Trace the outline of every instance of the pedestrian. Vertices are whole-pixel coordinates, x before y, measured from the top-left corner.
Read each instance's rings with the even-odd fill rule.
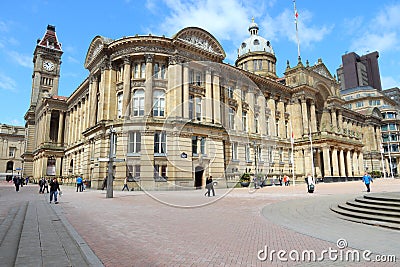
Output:
[[[215,192],[214,190],[212,176],[208,176],[210,177],[207,177],[206,181],[206,185],[207,191],[205,194],[205,196],[209,195],[207,196],[210,197],[210,193],[211,189],[214,197],[215,196]]]
[[[46,193],[49,193],[49,181],[48,180],[44,178],[44,185],[43,192],[42,192],[43,194],[46,189]]]
[[[44,178],[42,177],[39,181],[38,185],[39,183],[39,194],[45,193],[43,192],[44,182]]]
[[[103,191],[106,187],[107,189],[107,176],[106,176],[103,181],[102,185],[102,189]]]
[[[286,176],[287,180],[286,181],[286,186],[289,186],[290,184],[290,180],[289,176]]]
[[[305,180],[306,180],[307,185],[308,193],[313,193],[315,188],[315,181],[313,175],[312,177],[310,173],[308,173],[308,174]]]
[[[287,175],[284,175],[283,180],[283,185],[286,186],[287,186],[287,179],[288,179]]]
[[[15,186],[16,192],[19,192],[20,183],[20,179],[18,177],[14,176],[13,181]]]
[[[19,179],[19,181],[21,188],[22,188],[24,184],[24,181],[21,175],[18,179]]]
[[[25,180],[25,184],[28,185],[29,181],[29,177],[26,177]]]
[[[367,189],[367,192],[370,192],[370,183],[374,181],[373,180],[372,177],[367,173],[369,172],[365,172],[364,176],[363,176],[362,180],[365,184]]]
[[[124,185],[122,190],[123,192],[126,187],[127,191],[129,191],[128,184],[127,185],[128,179],[126,176],[124,180]]]
[[[76,183],[77,189],[76,187],[76,192],[79,192],[77,191],[81,192],[83,191],[83,187],[82,183],[83,185],[83,180],[80,174],[76,179]]]
[[[50,183],[50,204],[52,201],[54,195],[54,203],[57,204],[58,204],[58,202],[57,198],[58,192],[61,192],[57,178],[53,178],[53,179]]]

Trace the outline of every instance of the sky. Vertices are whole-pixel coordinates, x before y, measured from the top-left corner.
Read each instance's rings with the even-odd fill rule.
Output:
[[[248,28],[253,17],[259,28],[259,35],[270,41],[277,59],[277,75],[282,78],[288,59],[292,67],[297,63],[297,44],[293,0],[115,0],[111,1],[71,0],[22,0],[18,1],[3,1],[0,5],[0,123],[23,126],[25,114],[29,107],[32,83],[33,65],[32,61],[37,39],[43,37],[48,24],[55,26],[58,39],[62,44],[63,51],[59,91],[59,95],[69,96],[89,74],[84,67],[84,61],[91,41],[98,35],[114,39],[130,36],[150,34],[171,37],[180,30],[189,26],[201,27],[216,37],[226,52],[225,62],[233,65],[237,57],[237,50],[242,42],[249,36]],[[334,1],[318,0],[296,0],[298,15],[298,33],[300,45],[300,52],[303,63],[308,60],[312,66],[320,57],[333,76],[341,63],[342,54],[355,51],[359,56],[375,51],[380,52],[379,65],[383,90],[400,86],[400,1],[388,0],[373,1],[357,0],[338,0]]]

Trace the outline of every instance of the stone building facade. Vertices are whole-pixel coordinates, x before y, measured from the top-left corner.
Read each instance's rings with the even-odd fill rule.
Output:
[[[14,175],[23,175],[22,171],[23,169],[23,161],[21,157],[25,150],[25,131],[24,127],[8,125],[4,124],[0,124],[0,178],[4,179],[5,178],[10,179]]]
[[[67,180],[80,174],[91,182],[92,187],[99,188],[108,171],[106,162],[110,149],[110,130],[115,131],[113,154],[119,160],[114,162],[113,169],[116,184],[121,184],[126,176],[137,186],[148,189],[172,189],[204,187],[206,176],[212,175],[220,187],[233,186],[244,172],[270,178],[277,178],[285,174],[300,180],[309,172],[326,181],[359,178],[364,170],[363,147],[376,137],[376,126],[381,118],[370,115],[364,115],[343,107],[344,101],[339,94],[340,85],[320,60],[313,67],[300,61],[292,68],[288,62],[284,77],[278,78],[276,74],[276,56],[270,42],[258,35],[258,25],[252,21],[249,28],[250,36],[240,45],[236,67],[223,63],[226,54],[219,42],[207,31],[194,27],[184,28],[172,37],[147,35],[126,37],[115,40],[96,35],[89,46],[84,66],[90,74],[69,97],[57,96],[62,51],[53,26],[49,26],[43,38],[38,41],[34,55],[32,102],[25,117],[28,136],[24,159],[31,176],[57,176]],[[294,137],[292,150],[291,140],[292,132]]]

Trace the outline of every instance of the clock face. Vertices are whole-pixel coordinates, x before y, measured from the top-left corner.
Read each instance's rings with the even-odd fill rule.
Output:
[[[52,61],[46,60],[44,61],[43,62],[43,68],[48,71],[50,71],[54,70],[55,66],[55,65]]]

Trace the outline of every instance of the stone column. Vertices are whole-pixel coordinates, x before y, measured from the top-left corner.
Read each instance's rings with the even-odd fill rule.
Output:
[[[340,129],[339,133],[341,133],[339,134],[343,133],[343,121],[342,110],[339,110],[338,113],[338,121],[339,125],[338,125]]]
[[[45,138],[44,142],[46,143],[50,142],[50,131],[51,115],[51,110],[47,110],[46,112],[45,119],[45,129],[44,134]]]
[[[235,118],[234,117],[235,121],[234,123],[235,125],[235,130],[237,130],[241,131],[242,129],[242,98],[241,96],[243,88],[236,86],[234,90],[234,97],[237,101],[238,106],[237,106]],[[225,117],[224,119],[226,119]],[[227,123],[226,124],[227,126]]]
[[[337,148],[335,147],[333,147],[332,154],[333,176],[339,176],[339,170],[338,159]]]
[[[212,113],[213,109],[212,100],[212,82],[211,71],[208,69],[206,69],[205,74],[205,97],[203,100],[203,108],[202,112],[205,119],[204,121],[210,123],[212,122]]]
[[[308,113],[307,108],[307,103],[305,98],[301,99],[301,110],[303,125],[303,135],[308,135],[309,131]]]
[[[353,166],[354,176],[358,176],[360,175],[359,170],[358,157],[358,153],[359,152],[355,151],[353,153]]]
[[[95,125],[97,121],[96,115],[97,103],[97,98],[98,84],[98,80],[97,76],[92,76],[90,79],[89,91],[90,103],[89,102],[90,110],[90,122],[89,127],[91,127]]]
[[[123,100],[122,113],[122,117],[125,118],[129,115],[128,111],[130,100],[131,102],[131,85],[130,87],[131,81],[131,63],[129,57],[124,57],[124,67],[123,86]]]
[[[347,171],[347,175],[348,177],[352,177],[353,175],[352,170],[352,166],[351,153],[348,149],[346,152],[346,161]]]
[[[284,107],[284,103],[282,98],[280,98],[278,99],[277,108],[280,113],[280,116],[278,124],[279,130],[279,137],[282,138],[286,138],[285,120],[284,112],[285,113]]]
[[[183,100],[182,102],[184,106],[183,107],[183,118],[188,119],[189,119],[189,78],[189,69],[187,65],[184,65],[183,68]],[[166,106],[168,106],[167,104]]]
[[[336,109],[332,108],[334,109],[331,109],[331,121],[333,128],[333,132],[337,132],[337,124]]]
[[[61,145],[63,144],[62,137],[63,139],[64,125],[64,112],[60,111],[59,112],[59,123],[58,132],[57,143]]]
[[[301,109],[301,105],[298,99],[296,97],[292,106],[293,107],[292,110],[291,114],[292,120],[292,127],[294,134],[294,138],[300,138],[303,134],[303,125]]]
[[[317,122],[316,115],[315,104],[314,100],[311,100],[310,113],[311,127],[311,131],[312,133],[317,132]]]
[[[271,110],[271,115],[269,119],[270,119],[270,130],[271,136],[276,136],[276,120],[275,116],[276,112],[275,101],[272,96],[267,101],[267,105],[270,110]]]
[[[330,155],[329,147],[324,147],[322,148],[323,152],[324,170],[325,176],[332,176],[331,172]]]
[[[361,176],[362,174],[363,176],[364,170],[365,172],[364,167],[363,153],[361,150],[359,153],[359,158],[358,156],[359,162],[358,164],[359,168],[359,173]]]
[[[152,116],[153,95],[153,61],[154,55],[152,54],[146,54],[145,57],[146,67],[146,71],[145,92],[145,97],[144,110],[145,116]]]
[[[259,118],[259,123],[260,133],[263,135],[267,135],[266,129],[265,124],[266,126],[266,118],[265,111],[266,105],[265,98],[263,95],[259,95],[258,97],[258,101],[257,102],[260,107]]]
[[[339,160],[340,172],[340,176],[342,177],[346,177],[345,166],[344,152],[343,149],[340,149],[339,152]]]
[[[255,133],[254,112],[254,97],[255,97],[254,93],[254,89],[250,89],[247,95],[247,102],[249,106],[249,108],[247,114],[248,132],[251,133]]]
[[[346,135],[348,136],[348,121],[345,119],[343,123],[342,132],[343,133],[344,133],[344,129],[346,129],[347,130],[347,134]]]
[[[214,123],[217,124],[221,124],[222,120],[221,115],[221,111],[220,92],[220,77],[214,71],[213,80],[213,115]],[[226,118],[226,113],[225,116]]]

